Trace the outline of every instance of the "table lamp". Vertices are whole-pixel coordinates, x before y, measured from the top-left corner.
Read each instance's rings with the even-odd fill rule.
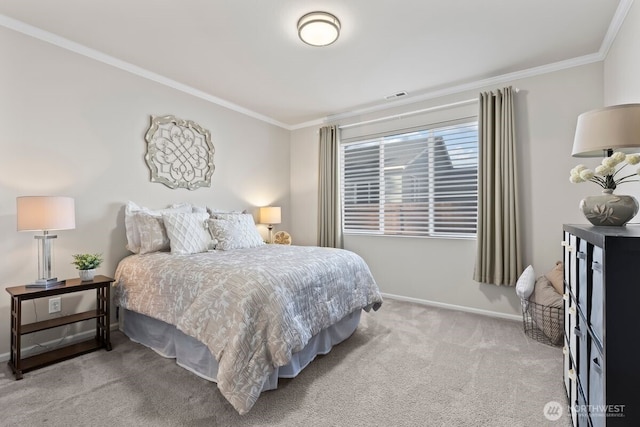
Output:
[[[622,104],[594,110],[581,114],[578,118],[572,153],[572,157],[607,157],[612,155],[614,151],[620,151],[628,153],[636,153],[640,144],[640,104]]]
[[[38,279],[33,283],[27,285],[27,287],[37,287],[48,288],[62,283],[52,274],[52,257],[53,241],[57,236],[48,233],[52,230],[66,230],[75,228],[75,214],[74,199],[69,197],[53,196],[25,196],[16,198],[17,206],[17,231],[42,231],[43,235],[37,235],[33,237],[40,241],[38,252]]]
[[[269,243],[273,243],[273,239],[272,235],[273,225],[281,223],[281,207],[276,207],[269,206],[265,207],[260,207],[260,223],[264,224],[268,224],[269,234]]]

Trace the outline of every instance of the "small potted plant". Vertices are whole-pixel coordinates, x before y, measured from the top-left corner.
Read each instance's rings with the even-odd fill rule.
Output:
[[[72,254],[73,260],[72,264],[76,266],[79,271],[79,276],[82,281],[90,281],[94,279],[95,273],[95,269],[100,266],[103,260],[102,254]]]

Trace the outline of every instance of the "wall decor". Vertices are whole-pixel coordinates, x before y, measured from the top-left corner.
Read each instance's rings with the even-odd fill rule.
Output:
[[[151,172],[151,182],[159,182],[170,188],[185,188],[191,190],[211,185],[211,177],[215,168],[213,158],[215,149],[211,141],[210,132],[193,121],[179,119],[171,115],[164,116],[151,116],[151,124],[145,136],[147,144],[147,151],[145,155],[145,160]]]

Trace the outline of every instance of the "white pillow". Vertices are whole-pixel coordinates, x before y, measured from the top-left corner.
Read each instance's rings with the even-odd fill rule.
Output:
[[[170,242],[171,254],[188,254],[199,253],[207,251],[210,247],[212,239],[207,227],[207,220],[210,216],[205,211],[198,213],[166,213],[162,216]]]
[[[135,218],[135,214],[141,212],[160,218],[163,212],[191,212],[192,208],[190,204],[184,203],[171,205],[169,208],[157,210],[152,210],[146,207],[142,207],[131,201],[128,201],[125,207],[125,226],[127,241],[126,249],[134,253],[139,253],[141,244],[140,235]]]
[[[533,292],[536,280],[535,279],[535,274],[532,266],[530,264],[523,272],[518,279],[516,283],[516,292],[518,296],[522,299],[527,300],[531,294]]]
[[[153,252],[170,250],[170,242],[166,232],[162,217],[153,216],[145,212],[136,212],[133,217],[140,243],[138,250],[138,254],[143,254]]]
[[[232,220],[222,219],[209,219],[208,222],[212,237],[217,240],[216,249],[223,250],[250,248],[261,246],[265,244],[257,229],[252,215],[248,214],[241,214]]]

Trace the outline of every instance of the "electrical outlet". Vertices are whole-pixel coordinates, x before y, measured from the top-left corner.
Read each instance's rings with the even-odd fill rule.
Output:
[[[59,312],[61,311],[61,300],[60,296],[55,298],[51,298],[48,300],[49,304],[49,314]]]

